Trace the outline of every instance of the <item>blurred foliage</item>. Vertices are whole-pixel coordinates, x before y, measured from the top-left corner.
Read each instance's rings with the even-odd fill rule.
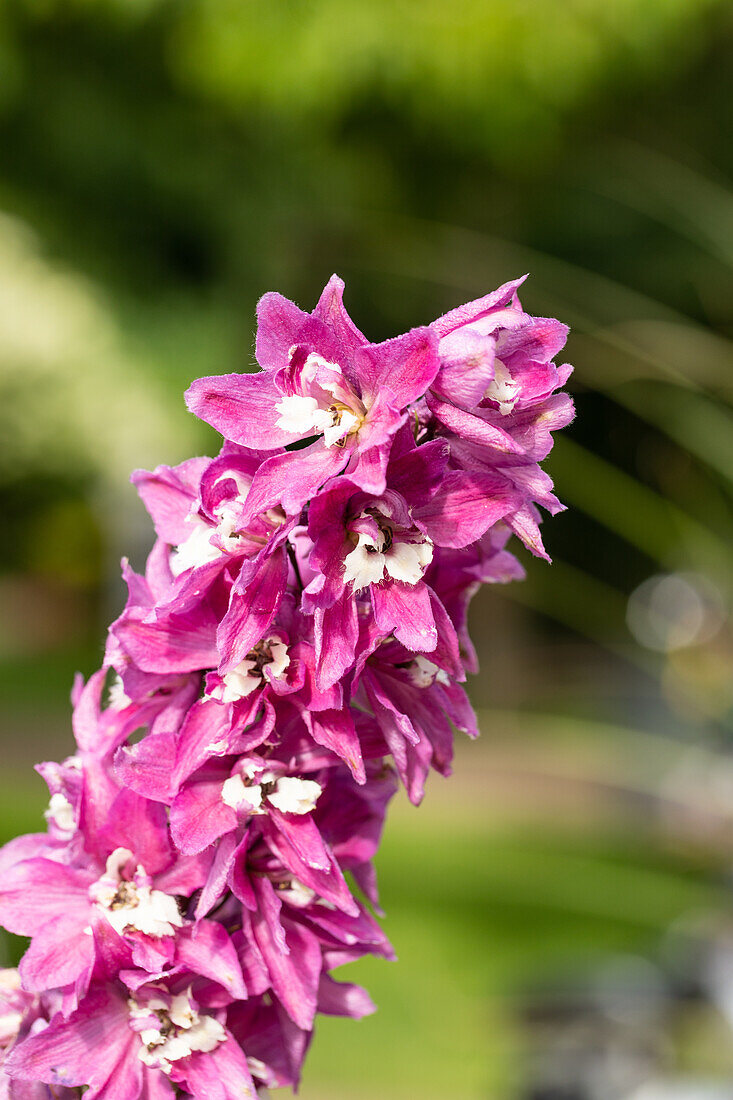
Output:
[[[0,547],[0,677],[6,733],[3,833],[36,827],[43,794],[18,777],[37,755],[63,755],[69,744],[66,692],[74,666],[90,672],[100,659],[103,625],[119,608],[118,558],[126,551],[141,565],[150,529],[126,479],[130,469],[215,450],[218,440],[185,412],[180,393],[196,375],[251,368],[255,301],[265,289],[279,289],[309,309],[333,269],[347,280],[347,306],[373,340],[405,330],[526,270],[525,307],[569,321],[578,417],[547,463],[569,512],[546,525],[553,565],[529,561],[526,583],[482,592],[471,616],[483,666],[472,686],[486,740],[459,755],[454,788],[435,785],[416,819],[397,807],[381,860],[383,899],[401,963],[363,966],[382,1012],[360,1025],[324,1021],[304,1095],[363,1096],[555,1097],[529,1053],[548,1042],[548,1018],[561,1019],[559,1050],[573,1046],[563,1013],[605,957],[642,957],[674,984],[665,944],[687,915],[713,911],[725,925],[731,828],[733,440],[733,144],[729,139],[733,63],[733,14],[725,0],[516,0],[371,0],[8,0],[0,8],[0,143],[0,506],[8,520]],[[720,1015],[689,994],[696,972],[656,1025],[668,1044],[653,1065],[733,1078],[733,1063],[720,1049],[731,1040]],[[528,1018],[542,998],[547,1018]]]

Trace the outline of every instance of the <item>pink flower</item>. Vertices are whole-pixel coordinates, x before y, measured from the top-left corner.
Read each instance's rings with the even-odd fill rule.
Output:
[[[572,417],[570,398],[558,393],[570,370],[552,362],[565,341],[565,326],[524,313],[516,294],[522,279],[396,339],[373,345],[355,327],[342,306],[343,285],[334,276],[311,315],[275,294],[260,301],[257,351],[261,373],[197,380],[188,392],[189,407],[226,435],[220,454],[132,475],[157,533],[142,576],[123,563],[128,603],[110,629],[103,668],[72,690],[75,755],[38,768],[50,788],[45,832],[15,839],[0,852],[0,919],[9,930],[32,938],[17,972],[0,972],[0,1100],[42,1100],[83,1096],[91,1100],[255,1100],[259,1088],[297,1087],[318,1012],[359,1018],[375,1009],[364,989],[332,978],[333,969],[368,954],[392,958],[393,950],[369,908],[379,911],[374,863],[389,803],[400,780],[414,804],[422,799],[428,770],[450,775],[454,731],[479,732],[462,683],[478,667],[467,626],[468,605],[479,585],[520,579],[524,571],[506,544],[513,533],[542,556],[538,505],[552,513],[561,507],[539,464],[551,448],[552,432]]]
[[[392,438],[404,420],[406,407],[423,395],[438,371],[435,335],[426,327],[381,344],[371,344],[355,327],[342,306],[343,282],[333,275],[313,313],[309,315],[278,294],[266,294],[259,303],[256,354],[263,373],[251,375],[228,375],[197,380],[186,394],[190,410],[219,430],[227,440],[252,448],[273,450],[316,437],[306,448],[273,456],[263,463],[254,480],[250,508],[261,511],[279,502],[289,514],[297,514],[312,494],[331,477],[343,471],[364,491],[380,493],[384,487],[384,474]]]

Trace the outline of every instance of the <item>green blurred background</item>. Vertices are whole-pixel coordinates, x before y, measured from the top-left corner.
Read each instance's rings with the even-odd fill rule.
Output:
[[[255,299],[276,288],[309,309],[334,269],[347,280],[347,307],[372,340],[403,331],[528,270],[524,308],[568,321],[578,415],[546,464],[569,511],[545,525],[552,567],[524,555],[526,583],[483,591],[471,614],[483,668],[470,687],[482,720],[482,742],[459,746],[453,780],[432,780],[421,812],[395,805],[379,862],[387,924],[401,961],[355,965],[381,1009],[362,1024],[327,1019],[319,1029],[302,1092],[303,1100],[480,1100],[722,1100],[733,1096],[733,758],[733,638],[731,620],[733,329],[733,8],[719,0],[165,0],[6,0],[0,7],[0,473],[0,680],[2,695],[2,838],[39,827],[45,797],[31,763],[70,751],[68,689],[75,668],[89,674],[100,662],[105,625],[121,606],[118,560],[126,552],[139,567],[151,540],[146,517],[126,479],[131,468],[216,451],[216,438],[184,411],[182,392],[194,376],[251,367]]]

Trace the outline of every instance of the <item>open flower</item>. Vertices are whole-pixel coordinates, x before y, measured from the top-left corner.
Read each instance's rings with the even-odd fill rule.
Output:
[[[428,328],[416,329],[401,338],[371,345],[348,318],[342,303],[343,283],[334,275],[310,316],[276,293],[265,295],[259,304],[256,355],[263,370],[260,374],[220,376],[200,379],[187,391],[189,409],[218,429],[226,439],[253,449],[273,450],[313,438],[308,447],[273,456],[264,462],[254,478],[249,508],[260,512],[279,502],[289,515],[299,513],[303,505],[328,479],[344,470],[364,491],[381,493],[392,440],[405,418],[405,410],[426,392],[438,369],[435,334]]]

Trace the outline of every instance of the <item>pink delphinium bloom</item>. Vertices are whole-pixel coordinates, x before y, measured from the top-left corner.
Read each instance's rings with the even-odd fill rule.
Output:
[[[256,1100],[267,1089],[297,1086],[318,1013],[360,1018],[375,1009],[366,991],[331,972],[366,954],[395,957],[380,927],[375,861],[389,802],[401,780],[412,803],[420,803],[429,771],[450,775],[455,730],[478,735],[463,681],[478,665],[467,627],[468,604],[480,585],[521,579],[524,570],[507,545],[513,534],[542,557],[538,505],[553,513],[561,507],[540,464],[573,408],[562,388],[570,369],[552,362],[568,332],[559,322],[527,315],[518,299],[520,280],[393,340],[373,345],[353,324],[343,306],[341,281],[334,276],[310,315],[276,294],[260,302],[256,350],[261,373],[199,379],[188,392],[189,408],[224,433],[221,453],[132,475],[158,536],[141,575],[123,562],[128,602],[110,629],[103,667],[72,690],[75,753],[59,764],[38,765],[50,791],[46,831],[11,841],[0,853],[0,921],[32,941],[17,970],[0,972],[0,1099],[180,1100]]]

